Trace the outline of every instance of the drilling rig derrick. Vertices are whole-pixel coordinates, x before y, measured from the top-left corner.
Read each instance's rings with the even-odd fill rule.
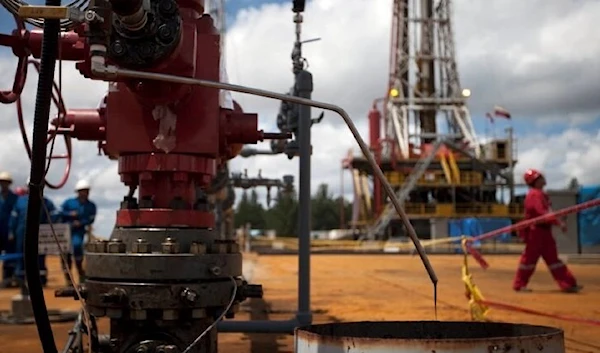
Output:
[[[497,196],[498,191],[512,191],[512,168],[516,162],[511,138],[496,140],[482,144],[476,133],[467,104],[472,91],[462,88],[456,60],[452,21],[452,0],[393,0],[389,79],[385,96],[375,100],[369,115],[370,143],[371,150],[391,184],[395,186],[397,194],[417,228],[427,238],[432,237],[436,231],[432,219],[445,219],[468,217],[519,217],[519,207],[501,202]],[[372,191],[365,188],[372,173],[363,156],[350,156],[345,159],[344,168],[352,170],[355,194],[355,209],[352,226],[361,228],[369,238],[382,238],[402,234],[403,229],[393,227],[397,220],[390,205],[386,205],[380,184],[374,177]]]

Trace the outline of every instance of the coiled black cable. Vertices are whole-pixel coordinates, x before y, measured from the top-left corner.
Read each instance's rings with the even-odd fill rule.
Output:
[[[58,353],[49,319],[39,274],[38,252],[40,217],[43,198],[43,191],[46,157],[46,144],[56,60],[58,53],[58,45],[60,26],[60,20],[45,20],[41,53],[41,60],[37,90],[32,141],[32,152],[29,191],[29,197],[26,220],[24,254],[25,274],[34,316],[42,347],[44,353]],[[45,6],[61,6],[61,0],[45,0]]]

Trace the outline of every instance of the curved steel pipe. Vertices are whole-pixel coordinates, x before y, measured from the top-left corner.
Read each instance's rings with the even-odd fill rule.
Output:
[[[101,76],[120,77],[142,79],[203,86],[222,90],[226,90],[255,95],[298,104],[306,105],[326,110],[333,111],[339,114],[347,125],[367,160],[372,167],[375,175],[379,180],[406,228],[409,235],[434,286],[437,286],[438,278],[427,256],[424,248],[420,242],[414,229],[402,207],[400,201],[396,196],[391,186],[386,179],[382,171],[376,162],[368,147],[360,135],[356,127],[345,110],[338,106],[309,99],[301,98],[260,89],[252,88],[231,84],[164,74],[138,71],[118,68],[113,66],[92,65],[92,69],[93,73]]]

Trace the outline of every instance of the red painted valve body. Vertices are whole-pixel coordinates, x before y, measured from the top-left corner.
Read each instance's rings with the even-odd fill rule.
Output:
[[[70,110],[60,122],[61,127],[71,128],[72,136],[79,139],[104,141],[103,148],[109,156],[118,156],[119,170],[122,182],[129,186],[137,186],[139,191],[139,208],[119,210],[117,214],[117,226],[132,227],[214,227],[214,219],[211,213],[195,205],[197,200],[196,187],[204,187],[208,185],[216,173],[218,167],[238,154],[240,145],[262,141],[262,131],[258,131],[257,114],[244,114],[238,105],[235,110],[222,109],[219,104],[219,91],[211,88],[145,80],[129,80],[110,83],[105,108]],[[220,81],[220,39],[209,16],[201,16],[202,1],[179,1],[182,26],[180,42],[172,54],[148,71],[215,81]],[[167,153],[155,146],[154,140],[159,134],[160,120],[154,120],[153,111],[158,108],[162,113],[173,114],[176,118],[169,137],[175,142]],[[62,43],[65,60],[84,60],[89,62],[87,45],[82,50],[82,41],[70,32]],[[33,48],[32,52],[35,57],[42,37],[36,34],[28,36],[27,46]],[[84,75],[86,65],[81,62],[78,66]]]

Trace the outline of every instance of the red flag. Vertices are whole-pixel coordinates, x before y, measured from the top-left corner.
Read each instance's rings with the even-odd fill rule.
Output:
[[[495,106],[494,109],[494,116],[498,117],[502,117],[507,119],[511,119],[511,115],[509,111],[504,108],[499,106]]]

